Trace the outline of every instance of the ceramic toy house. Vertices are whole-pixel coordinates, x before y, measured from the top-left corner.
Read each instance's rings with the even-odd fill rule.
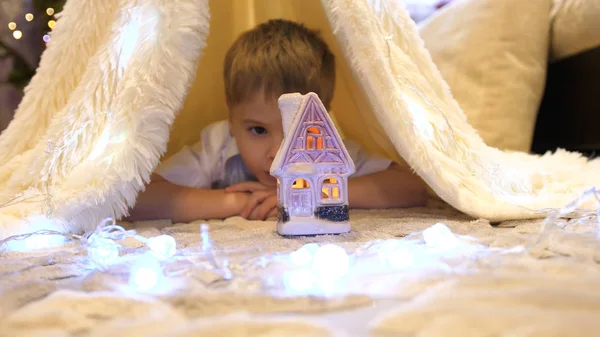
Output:
[[[332,121],[317,94],[311,93],[304,95],[295,93],[282,95],[278,101],[282,116],[284,138],[270,169],[270,174],[278,179],[278,220],[277,231],[282,235],[338,234],[350,231],[347,179],[355,170],[354,164],[345,147]]]

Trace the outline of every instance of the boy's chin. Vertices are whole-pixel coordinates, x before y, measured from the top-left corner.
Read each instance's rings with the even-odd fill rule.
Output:
[[[277,179],[269,174],[268,172],[267,172],[260,177],[259,178],[259,182],[264,185],[267,186],[272,187],[276,187],[277,183]]]

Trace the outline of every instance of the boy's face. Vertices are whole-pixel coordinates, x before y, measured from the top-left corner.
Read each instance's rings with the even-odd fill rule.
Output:
[[[265,96],[261,90],[249,99],[230,108],[229,115],[230,130],[236,141],[241,157],[248,168],[256,177],[263,184],[274,187],[276,186],[276,178],[272,177],[269,172],[271,165],[276,154],[283,139],[283,131],[281,114],[278,107],[276,98],[265,100]]]

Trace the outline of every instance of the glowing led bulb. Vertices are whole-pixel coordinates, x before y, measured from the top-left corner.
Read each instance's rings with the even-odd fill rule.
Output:
[[[297,266],[305,266],[309,265],[313,262],[313,258],[315,253],[319,248],[318,244],[314,243],[310,243],[303,246],[290,254],[290,258],[293,263]]]
[[[116,243],[109,239],[97,237],[92,237],[90,241],[90,245],[88,248],[88,257],[93,261],[98,264],[102,265],[109,264],[119,257],[119,247]]]
[[[303,245],[301,248],[299,248],[307,251],[314,255],[317,251],[319,249],[319,245],[316,243],[310,243]]]
[[[292,271],[284,274],[284,280],[283,278],[285,289],[297,295],[309,293],[313,290],[316,280],[317,282],[315,275],[309,270],[298,270],[296,271]]]
[[[413,253],[412,253],[408,244],[403,243],[399,240],[390,239],[383,242],[379,251],[379,257],[381,262],[392,267],[396,268],[400,268],[407,267],[412,265],[414,261]]]
[[[54,29],[55,25],[56,25],[56,21],[54,20],[49,20],[48,22],[48,26],[50,29]]]
[[[328,244],[318,248],[314,255],[313,260],[312,268],[323,278],[335,280],[343,277],[348,271],[350,263],[350,259],[346,252],[342,247],[332,244]]]
[[[14,22],[9,22],[8,24],[8,28],[11,30],[15,30],[17,26],[18,25]]]
[[[34,15],[30,13],[27,13],[25,16],[26,21],[30,22],[34,19]]]
[[[163,272],[159,261],[151,256],[142,256],[136,263],[131,270],[130,277],[130,285],[141,291],[148,291],[157,287],[163,279]]]
[[[460,245],[460,241],[452,232],[447,226],[441,223],[436,223],[436,224],[428,228],[423,231],[423,237],[428,247],[431,248],[452,249],[457,247]]]
[[[176,251],[176,240],[172,236],[166,235],[161,235],[159,236],[153,237],[148,240],[147,245],[154,255],[160,258],[165,259],[169,258],[175,255]]]
[[[298,250],[291,253],[290,254],[290,258],[293,263],[297,266],[304,266],[308,265],[312,262],[313,256],[308,252],[304,250]]]
[[[23,35],[21,31],[19,30],[15,30],[14,32],[13,30],[13,35],[14,39],[18,40],[22,38]]]
[[[47,34],[43,36],[43,41],[47,43],[50,41],[50,35],[47,35]]]
[[[52,16],[55,12],[53,8],[47,8],[46,11],[46,13],[48,16]]]

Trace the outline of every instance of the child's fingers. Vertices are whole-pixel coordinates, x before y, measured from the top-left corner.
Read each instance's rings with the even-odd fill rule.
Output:
[[[246,219],[249,220],[258,220],[258,214],[259,210],[258,207],[254,209],[251,213]]]
[[[267,191],[258,191],[254,193],[250,196],[249,200],[244,208],[240,214],[240,216],[245,217],[243,218],[248,218],[254,209],[267,198],[272,194]]]
[[[272,195],[267,198],[258,206],[258,210],[257,215],[258,220],[266,220],[270,213],[274,210],[276,210],[277,202],[277,196]]]
[[[266,218],[268,218],[277,217],[277,204],[268,214]]]
[[[262,184],[258,182],[243,182],[238,184],[232,185],[226,188],[225,189],[226,192],[254,192],[267,189],[267,187]]]
[[[252,191],[258,187],[253,186],[252,182],[244,182],[238,184],[232,185],[225,188],[226,193],[227,192],[254,192]]]

